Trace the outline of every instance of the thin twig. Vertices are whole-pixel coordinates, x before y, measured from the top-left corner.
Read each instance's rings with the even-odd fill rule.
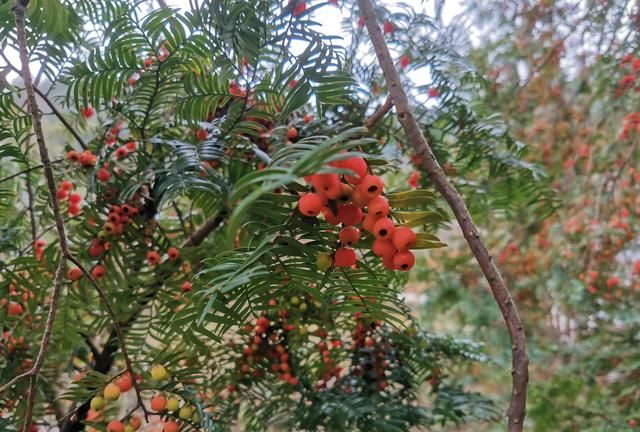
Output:
[[[0,183],[3,183],[17,177],[30,172],[34,170],[43,168],[43,164],[38,164],[40,165],[33,166],[21,171],[0,179]],[[62,157],[61,159],[55,160],[51,162],[52,165],[57,164],[65,160]]]
[[[456,189],[448,180],[437,160],[419,125],[412,114],[407,96],[381,30],[377,22],[375,10],[371,0],[357,0],[390,93],[395,105],[398,119],[415,151],[421,159],[421,166],[429,176],[435,187],[451,207],[466,240],[491,289],[494,298],[497,303],[507,327],[512,345],[512,393],[509,408],[507,412],[508,422],[507,431],[518,432],[522,431],[526,408],[526,392],[528,380],[528,359],[524,329],[515,305],[504,281],[498,269],[480,237],[478,230],[473,221],[464,201]]]
[[[186,238],[190,235],[189,230],[188,230],[184,220],[183,214],[178,205],[175,201],[172,201],[172,206],[174,209],[178,218],[183,232]]]
[[[370,129],[391,110],[393,106],[392,97],[388,96],[384,103],[364,122],[363,126]]]

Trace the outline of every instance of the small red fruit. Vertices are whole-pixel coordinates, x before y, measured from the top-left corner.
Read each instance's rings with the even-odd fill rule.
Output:
[[[160,256],[158,252],[154,251],[148,251],[146,257],[147,260],[152,267],[160,261]]]
[[[98,279],[102,277],[106,274],[106,272],[105,268],[101,265],[97,265],[92,269],[91,273],[92,275],[95,279]]]
[[[293,11],[293,16],[298,16],[300,15],[306,11],[306,1],[304,0],[297,0],[297,3]]]
[[[347,159],[338,161],[331,164],[333,166],[353,171],[355,175],[345,175],[345,180],[352,185],[356,185],[360,183],[362,179],[366,176],[368,170],[368,166],[366,162],[363,158],[359,157],[355,157]]]
[[[181,291],[186,293],[187,292],[191,292],[192,290],[192,283],[189,281],[185,281],[181,286]]]
[[[341,183],[338,175],[329,173],[330,174],[316,174],[312,176],[310,180],[312,184],[316,191],[324,194],[330,199],[335,199],[339,197],[343,192],[342,183]]]
[[[163,432],[178,432],[179,430],[179,426],[176,422],[172,421],[166,421],[163,428]]]
[[[291,140],[296,138],[298,136],[298,132],[296,128],[294,127],[290,127],[287,132],[287,138]]]
[[[62,189],[58,189],[56,195],[58,200],[65,200],[67,199],[69,194],[68,191]]]
[[[428,96],[430,97],[434,97],[434,98],[439,96],[439,92],[437,88],[430,88],[428,91]]]
[[[89,106],[90,107],[85,107],[81,108],[81,114],[86,120],[94,115],[94,112],[93,108]]]
[[[78,193],[71,193],[69,196],[69,200],[70,204],[74,205],[75,204],[76,205],[82,202],[82,195]]]
[[[364,19],[365,18],[361,15],[358,20],[358,25],[359,29],[361,29],[363,28],[365,24]]]
[[[355,204],[348,204],[343,206],[338,210],[337,217],[344,225],[355,225],[360,224],[363,218],[363,214],[360,208]]]
[[[368,214],[364,219],[362,225],[363,229],[367,231],[368,232],[373,233],[374,228],[375,224],[380,218],[374,215],[370,214]]]
[[[383,239],[376,239],[373,244],[372,249],[375,255],[385,258],[386,257],[392,257],[397,252],[396,248],[391,240]]]
[[[408,55],[404,55],[400,58],[399,63],[400,68],[404,69],[409,66],[410,62],[411,61],[409,56]]]
[[[208,132],[204,128],[200,128],[196,130],[195,135],[197,140],[200,141],[205,141],[208,137]]]
[[[391,239],[395,231],[395,225],[391,219],[385,217],[378,220],[375,224],[373,228],[373,232],[374,236],[378,239]]]
[[[393,33],[394,30],[394,26],[392,22],[388,20],[386,20],[383,25],[383,32],[384,34],[388,34]]]
[[[79,280],[82,276],[82,271],[78,268],[72,268],[68,270],[67,275],[67,279],[71,281],[75,281]]]
[[[8,306],[8,315],[11,316],[17,316],[22,314],[23,312],[23,308],[21,304],[11,301]]]
[[[59,188],[60,190],[69,191],[70,191],[74,188],[73,184],[69,181],[68,180],[64,180],[60,183]]]
[[[68,151],[66,155],[67,160],[71,161],[72,162],[77,162],[79,159],[79,155],[77,151],[71,150],[72,151]]]
[[[371,337],[366,337],[364,341],[364,342],[367,347],[371,347],[375,345],[375,340]]]
[[[383,192],[384,184],[381,178],[377,176],[373,175],[366,175],[359,184],[356,189],[360,189],[362,191],[363,195],[367,196],[371,199],[379,195]]]
[[[132,152],[136,150],[137,148],[137,143],[134,141],[130,141],[125,144],[125,148],[130,152]]]
[[[355,250],[351,248],[347,247],[340,247],[336,252],[334,258],[334,262],[336,267],[350,267],[355,265],[357,259]]]
[[[322,215],[323,215],[325,220],[330,224],[336,226],[340,223],[340,220],[333,213],[330,209],[325,207],[322,211]]]
[[[367,209],[369,214],[373,214],[377,217],[387,217],[390,211],[388,200],[382,196],[378,196],[373,198],[369,201]]]
[[[126,392],[131,389],[132,385],[132,379],[129,373],[126,373],[122,375],[115,381],[115,383],[120,389],[122,393]]]
[[[99,181],[104,183],[109,181],[111,176],[109,171],[108,170],[104,168],[100,168],[96,173],[96,177]]]
[[[398,270],[407,271],[411,269],[415,263],[415,257],[413,253],[409,251],[403,251],[405,252],[400,252],[395,255],[393,259],[393,264]]]
[[[124,432],[124,426],[121,421],[115,420],[113,420],[108,423],[107,428],[107,432]]]
[[[409,249],[415,245],[416,241],[416,234],[410,228],[406,227],[397,227],[394,233],[392,241],[395,247],[400,251],[405,251]]]
[[[175,247],[170,247],[167,252],[169,260],[173,260],[171,261],[178,259],[180,256],[180,250]]]
[[[152,410],[156,412],[159,412],[164,410],[167,402],[165,397],[160,394],[153,397],[150,404]]]
[[[305,114],[303,118],[304,123],[309,123],[313,120],[313,116],[310,114]]]
[[[322,199],[319,195],[313,193],[309,193],[302,196],[298,202],[298,206],[301,213],[307,216],[315,217],[320,214],[323,208],[323,204]]]
[[[72,204],[71,206],[70,204],[68,211],[69,215],[74,216],[76,216],[81,213],[81,208],[80,206],[76,204]]]
[[[339,238],[340,242],[344,245],[351,245],[356,244],[360,237],[360,231],[358,228],[351,226],[347,226],[342,228],[339,234]]]

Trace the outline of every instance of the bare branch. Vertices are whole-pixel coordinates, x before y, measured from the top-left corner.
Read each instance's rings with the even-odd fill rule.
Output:
[[[480,237],[479,233],[461,196],[447,178],[439,164],[411,111],[407,96],[382,33],[378,25],[374,7],[371,0],[357,0],[386,81],[387,87],[395,105],[398,119],[414,149],[421,160],[421,165],[438,191],[445,199],[451,208],[456,218],[466,240],[490,286],[493,296],[501,312],[511,338],[512,350],[512,390],[511,401],[507,412],[508,420],[507,431],[512,432],[522,431],[526,408],[526,392],[528,380],[528,359],[524,329],[513,300],[498,269]]]
[[[208,220],[204,223],[183,242],[182,247],[192,247],[197,246],[202,243],[205,238],[225,221],[227,216],[225,212],[221,212],[220,214],[213,217]]]
[[[393,106],[393,101],[391,97],[392,96],[388,96],[384,103],[364,122],[363,126],[370,129],[381,119],[390,111]]]

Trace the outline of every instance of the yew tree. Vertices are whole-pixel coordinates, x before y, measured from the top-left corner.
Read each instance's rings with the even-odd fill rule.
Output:
[[[0,101],[0,277],[2,336],[0,347],[0,426],[1,430],[121,431],[328,430],[398,431],[505,419],[509,431],[523,430],[528,374],[524,330],[505,284],[472,219],[507,218],[515,212],[552,208],[543,169],[525,159],[526,147],[512,136],[492,105],[491,87],[466,59],[465,29],[443,23],[439,14],[360,1],[191,0],[178,8],[147,1],[103,0],[5,0],[0,3],[3,77]],[[487,359],[478,343],[425,332],[407,305],[402,291],[415,270],[428,273],[433,263],[432,249],[445,248],[444,237],[468,246],[490,289],[483,293],[502,314],[501,343],[513,366],[495,371],[503,378],[513,376],[510,402],[468,391],[456,370]],[[320,7],[343,17],[344,39],[325,34],[314,16]]]

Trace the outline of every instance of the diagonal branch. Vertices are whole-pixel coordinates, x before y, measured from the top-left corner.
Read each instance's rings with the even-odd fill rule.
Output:
[[[392,96],[388,96],[384,103],[364,122],[363,126],[370,129],[391,110],[393,106],[393,101],[391,97]]]
[[[425,170],[435,187],[451,207],[466,240],[490,286],[494,298],[497,303],[507,327],[512,345],[512,393],[509,408],[507,412],[508,422],[507,431],[512,432],[522,431],[526,408],[526,392],[528,380],[528,359],[524,329],[513,300],[499,271],[481,238],[463,199],[455,188],[448,180],[444,172],[438,163],[419,125],[412,114],[407,96],[392,58],[376,19],[375,10],[371,0],[357,0],[386,81],[389,93],[395,105],[398,119],[414,149],[421,159],[421,167]]]

